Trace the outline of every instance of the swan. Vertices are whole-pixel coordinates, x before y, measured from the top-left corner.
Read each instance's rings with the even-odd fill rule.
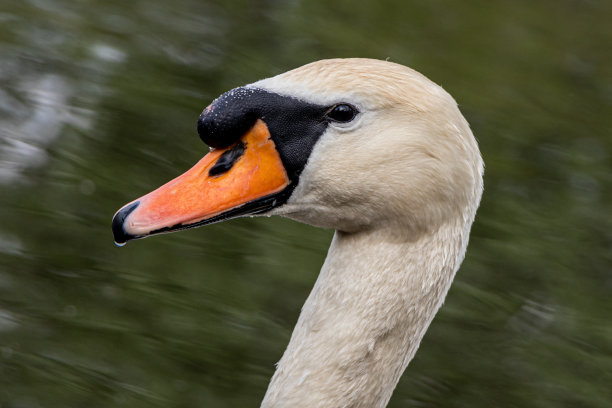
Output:
[[[421,74],[400,64],[378,60],[355,58],[323,60],[229,91],[212,102],[198,118],[198,135],[212,149],[192,169],[156,190],[122,207],[113,217],[112,227],[116,243],[248,215],[278,215],[319,227],[336,229],[320,274],[303,307],[289,343],[270,382],[261,407],[386,407],[395,387],[440,306],[465,255],[470,230],[483,190],[483,164],[476,140],[452,96]]]

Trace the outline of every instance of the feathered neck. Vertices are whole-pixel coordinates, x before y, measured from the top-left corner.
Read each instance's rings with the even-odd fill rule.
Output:
[[[321,272],[303,308],[287,349],[279,363],[261,407],[385,407],[402,373],[414,355],[425,332],[444,299],[465,252],[471,223],[470,219],[468,223],[446,224],[435,231],[416,234],[402,234],[397,231],[377,230],[349,234],[336,232]]]

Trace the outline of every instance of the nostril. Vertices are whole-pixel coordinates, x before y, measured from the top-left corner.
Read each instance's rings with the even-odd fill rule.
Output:
[[[221,155],[213,167],[210,168],[209,173],[211,177],[220,175],[225,173],[230,170],[233,166],[243,155],[245,151],[246,147],[243,142],[239,142],[233,148],[226,151]]]

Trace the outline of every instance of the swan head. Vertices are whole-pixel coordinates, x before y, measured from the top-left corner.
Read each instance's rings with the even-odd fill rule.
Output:
[[[483,165],[475,139],[452,97],[440,87],[412,69],[391,62],[366,59],[334,59],[315,62],[274,77],[235,89],[221,96],[205,109],[198,121],[198,134],[213,150],[187,173],[120,209],[113,218],[113,232],[118,243],[155,234],[202,225],[240,216],[257,214],[280,215],[313,225],[348,232],[384,227],[400,227],[408,232],[428,230],[453,220],[470,225],[481,197]]]

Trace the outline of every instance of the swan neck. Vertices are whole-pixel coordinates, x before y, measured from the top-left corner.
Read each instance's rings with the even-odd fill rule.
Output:
[[[444,299],[465,251],[469,227],[447,225],[432,233],[406,237],[386,231],[349,233],[336,232],[321,272],[303,308],[287,349],[278,365],[261,407],[385,407],[402,373],[414,355],[425,332]]]

